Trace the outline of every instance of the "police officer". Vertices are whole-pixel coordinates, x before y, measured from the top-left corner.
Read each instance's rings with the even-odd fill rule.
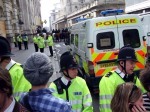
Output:
[[[50,53],[50,57],[54,56],[53,55],[53,38],[51,34],[47,33],[48,38],[47,39],[47,45],[48,43]]]
[[[35,35],[37,34],[34,34],[33,41],[35,49],[35,52],[38,52],[38,40],[39,34]]]
[[[71,55],[65,55],[63,53],[60,59],[60,65],[61,71],[63,75],[61,78],[59,78],[52,83],[51,82],[50,88],[52,88],[56,91],[52,94],[55,96],[61,98],[70,102],[72,106],[73,111],[78,112],[93,112],[92,101],[91,95],[88,88],[86,83],[85,80],[77,76],[78,72],[77,67],[78,69],[78,66],[76,62],[74,57]]]
[[[44,53],[45,43],[44,35],[41,33],[39,37],[37,38],[37,42],[38,48],[39,48],[41,53]]]
[[[18,33],[17,39],[19,50],[22,50],[22,36],[19,34]]]
[[[24,45],[25,50],[29,49],[28,48],[28,37],[26,33],[25,32],[22,36],[22,38]]]
[[[16,37],[14,35],[13,38],[13,42],[15,46],[16,48],[17,46]]]
[[[116,70],[114,71],[112,71],[102,77],[102,78],[99,85],[100,95],[100,112],[111,112],[110,106],[111,100],[118,85],[127,82],[132,82],[136,84],[137,86],[144,90],[138,78],[133,72],[133,71],[135,67],[135,63],[136,65],[137,60],[136,56],[135,51],[132,47],[128,46],[125,46],[121,48],[119,52],[117,62],[118,62],[118,66]]]
[[[18,100],[23,92],[25,92],[29,91],[30,87],[31,89],[31,84],[26,80],[23,74],[23,67],[22,69],[21,64],[18,63],[11,59],[11,57],[13,54],[11,52],[11,48],[9,43],[6,38],[5,38],[1,36],[0,37],[0,66],[1,68],[9,70],[9,72],[11,76],[13,87],[13,93],[14,97]]]

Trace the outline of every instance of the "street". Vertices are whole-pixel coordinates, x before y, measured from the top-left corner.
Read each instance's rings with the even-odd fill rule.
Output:
[[[54,47],[54,57],[50,57],[51,60],[53,64],[54,70],[54,72],[52,76],[49,81],[50,82],[54,81],[56,79],[62,75],[59,72],[59,65],[58,61],[61,54],[67,50],[66,45],[65,47],[64,43],[57,43],[59,44],[55,44]],[[34,52],[35,52],[33,43],[31,43],[29,44],[29,48],[28,50],[24,50],[24,46],[22,46],[22,50],[18,50],[18,48],[15,48],[13,43],[12,45],[12,52],[15,56],[11,58],[18,62],[22,64],[23,65],[24,63],[30,55]],[[93,102],[94,112],[99,112],[99,100],[98,95],[93,95],[92,93]],[[50,55],[49,50],[49,49],[47,46],[44,50],[44,53],[48,55],[48,56]]]

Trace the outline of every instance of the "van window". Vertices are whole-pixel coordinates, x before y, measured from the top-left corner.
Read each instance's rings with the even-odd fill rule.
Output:
[[[130,47],[136,48],[140,47],[141,43],[140,45],[140,40],[139,33],[137,29],[127,29],[129,30],[124,30],[123,33],[123,37],[124,45],[128,45],[128,44],[132,46]]]
[[[75,34],[75,46],[78,47],[78,34]]]
[[[110,49],[115,47],[115,42],[114,33],[112,32],[104,32],[102,33],[98,33],[97,36],[97,49],[101,50],[104,49]]]
[[[86,45],[85,34],[80,34],[80,35],[79,39],[80,37],[79,42],[79,49],[81,49],[83,51],[87,50],[86,49]]]
[[[71,34],[71,44],[74,44],[74,34]]]

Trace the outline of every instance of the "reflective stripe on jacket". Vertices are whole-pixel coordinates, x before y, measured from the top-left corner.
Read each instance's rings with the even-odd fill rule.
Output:
[[[28,41],[28,36],[23,36],[22,39],[23,37],[23,41]]]
[[[87,86],[85,80],[79,77],[76,77],[76,78],[72,80],[71,84],[68,89],[68,91],[69,101],[72,106],[73,112],[93,112],[92,101],[91,95]],[[61,98],[65,100],[67,99],[66,96],[66,92],[64,88],[63,90],[63,94],[58,94],[56,85],[54,84],[56,83],[51,83],[50,88],[53,88],[55,92],[52,94],[55,96]]]
[[[99,91],[100,89],[99,98],[100,108],[100,112],[111,112],[110,103],[111,105],[111,100],[118,85],[126,82],[115,72],[113,70],[112,73],[108,78],[106,75],[104,75],[99,84]],[[144,92],[145,92],[144,89],[141,84],[138,78],[136,80],[136,85],[142,89],[143,91]]]

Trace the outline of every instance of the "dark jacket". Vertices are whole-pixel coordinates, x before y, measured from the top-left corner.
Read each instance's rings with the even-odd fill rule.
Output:
[[[16,101],[15,104],[13,111],[14,112],[29,112],[26,108]]]

